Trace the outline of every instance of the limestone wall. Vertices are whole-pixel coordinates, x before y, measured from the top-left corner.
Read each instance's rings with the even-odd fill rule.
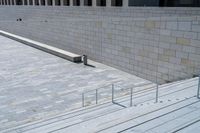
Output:
[[[200,73],[200,8],[169,8],[147,7],[130,7],[126,8],[110,7],[111,8],[103,7],[43,7],[37,6],[33,7],[29,6],[0,6],[0,29],[51,45],[73,52],[80,54],[87,54],[89,58],[106,64],[155,82],[157,78],[159,83],[163,83],[191,77]],[[15,20],[22,17],[22,21],[17,21]]]

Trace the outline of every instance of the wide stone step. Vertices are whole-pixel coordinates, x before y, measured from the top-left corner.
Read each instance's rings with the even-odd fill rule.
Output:
[[[199,102],[192,104],[187,105],[189,106],[185,106],[182,108],[175,108],[174,111],[163,113],[163,111],[161,116],[161,114],[155,119],[149,121],[145,123],[138,126],[134,126],[128,130],[123,130],[126,132],[137,132],[135,131],[144,132],[150,131],[155,132],[172,132],[188,123],[189,123],[198,118],[199,120],[200,116],[200,113],[199,115],[200,108],[195,108],[200,106],[200,101],[197,101]],[[133,121],[138,121],[137,119]],[[155,113],[155,115],[154,118],[156,115]],[[159,115],[159,112],[158,113]]]
[[[80,125],[87,126],[88,124],[92,126],[86,130],[80,130],[86,132],[93,127],[96,131],[108,132],[106,131],[112,132],[112,131],[125,129],[133,125],[131,118],[138,117],[140,116],[142,120],[147,120],[147,118],[142,116],[146,113],[157,110],[164,107],[173,105],[172,110],[175,107],[179,108],[179,102],[183,101],[186,104],[191,103],[189,97],[194,96],[194,91],[197,85],[197,78],[188,80],[184,81],[175,83],[167,86],[168,85],[161,86],[159,95],[160,93],[159,103],[155,104],[155,91],[153,90],[141,92],[134,95],[134,104],[137,107],[128,108],[124,108],[120,106],[114,104],[108,103],[97,106],[94,106],[79,110],[70,112],[44,121],[40,121],[30,124],[24,125],[9,131],[15,131],[23,133],[24,132],[30,133],[35,132],[41,132],[43,133],[55,131],[56,132],[66,132],[75,130],[76,132],[76,127]],[[117,102],[128,107],[130,103],[130,97],[128,96],[121,99],[117,100]],[[147,116],[152,119],[153,117],[160,114],[158,113]],[[121,114],[126,116],[118,118]],[[98,125],[92,125],[97,121]],[[192,101],[196,101],[195,97]],[[175,106],[176,102],[178,106]],[[115,119],[119,119],[116,122]],[[125,124],[124,121],[128,121]]]
[[[117,125],[118,130],[123,129],[124,128],[118,128],[118,124],[122,122],[127,121],[132,118],[141,116],[141,119],[145,120],[146,119],[142,118],[144,114],[157,110],[167,107],[168,109],[167,108],[166,112],[171,111],[169,110],[168,106],[174,106],[170,108],[172,109],[184,106],[196,101],[197,99],[195,98],[191,100],[186,100],[184,96],[184,95],[181,96],[183,97],[179,97],[179,100],[175,99],[174,98],[173,93],[169,93],[168,97],[165,93],[165,97],[161,98],[161,100],[165,102],[161,103],[157,103],[156,105],[153,101],[151,102],[148,103],[150,104],[143,103],[143,106],[140,106],[140,105],[136,107],[128,108],[122,110],[116,111],[112,113],[109,113],[105,115],[101,115],[101,117],[93,117],[93,119],[89,119],[85,121],[86,120],[82,119],[81,118],[82,122],[79,122],[73,125],[67,126],[69,125],[65,124],[61,125],[64,126],[60,128],[57,126],[54,127],[58,129],[56,129],[51,131],[52,132],[61,132],[66,133],[71,131],[78,132],[95,132],[102,131],[107,128],[111,126],[111,127]],[[186,89],[188,90],[183,90],[183,92],[179,91],[175,92],[179,95],[184,94],[186,94],[184,93],[191,95],[192,93],[190,94],[191,90],[193,93],[193,89]],[[117,130],[113,130],[111,131],[105,131],[108,132],[117,131]],[[168,98],[173,100],[171,101],[166,101],[169,99]],[[87,118],[88,114],[83,117]],[[180,101],[183,101],[184,104],[183,105]],[[39,131],[44,131],[42,130],[36,130]],[[179,105],[179,101],[180,102],[181,105]],[[93,115],[91,114],[90,114],[91,116]]]
[[[180,133],[199,133],[200,129],[200,125],[199,127],[200,123],[200,118],[196,120],[189,123],[188,123],[177,130],[176,130],[173,132]]]
[[[158,124],[164,120],[160,119],[161,116],[164,116],[169,113],[177,110],[181,110],[184,108],[196,103],[196,102],[200,102],[195,98],[194,97],[192,98],[187,100],[183,100],[176,103],[174,103],[170,105],[162,106],[160,103],[160,107],[155,107],[159,105],[157,105],[153,107],[149,107],[149,111],[145,111],[150,113],[145,113],[139,116],[136,116],[130,119],[130,118],[122,122],[117,123],[105,128],[103,128],[97,132],[104,132],[102,133],[113,132],[133,132],[145,130],[152,126],[154,126],[157,124]],[[140,112],[146,112],[142,110],[141,110]],[[151,121],[155,120],[155,123]],[[148,110],[148,108],[145,109]],[[154,108],[154,110],[151,109]],[[133,114],[134,116],[134,113]]]

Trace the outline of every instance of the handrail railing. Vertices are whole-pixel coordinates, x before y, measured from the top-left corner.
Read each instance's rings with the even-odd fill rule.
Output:
[[[134,88],[127,88],[130,89],[130,106],[134,105],[133,104],[132,100],[133,102],[133,89],[139,87],[141,87],[148,84],[142,84],[140,85],[134,86]],[[158,102],[159,94],[159,84],[156,84],[156,93],[155,102],[157,103]],[[200,89],[199,90],[200,92]]]
[[[131,88],[131,92],[130,101],[130,105],[132,108],[133,102],[133,88]]]
[[[88,101],[84,98],[88,98],[85,96],[90,95],[89,99],[91,98],[94,100],[89,101],[90,105],[93,101],[93,104],[98,104],[100,99],[101,101],[103,101],[109,99],[110,95],[111,95],[111,100],[112,103],[116,104],[116,101],[115,100],[121,97],[128,95],[130,95],[130,106],[133,106],[133,93],[135,88],[139,88],[144,86],[146,85],[150,85],[153,83],[145,83],[132,86],[127,88],[123,88],[122,86],[115,84],[121,81],[116,81],[118,82],[114,82],[111,84],[106,85],[102,87],[98,88],[94,90],[87,91],[82,93],[82,107],[86,106],[85,102]],[[156,103],[158,100],[158,86],[156,83]],[[101,92],[102,93],[106,93],[102,96],[103,97],[104,97],[104,98],[101,99]],[[108,92],[108,97],[106,97],[106,98],[103,96]],[[102,91],[101,89],[106,89],[106,91]],[[89,93],[90,93],[93,92],[95,93],[92,93],[92,97],[91,94],[86,94]],[[150,87],[147,89],[151,88],[155,88],[153,87]],[[109,94],[110,92],[108,91],[111,91],[111,93],[112,94]],[[137,91],[135,93],[139,92],[141,91]],[[116,98],[116,94],[118,95]],[[127,92],[128,90],[128,94]]]
[[[114,83],[111,84],[105,85],[96,89],[95,90],[99,90],[99,89],[107,87],[112,85]],[[85,91],[82,93],[86,93],[85,94],[90,92],[94,92],[94,90],[90,90]],[[113,82],[115,83],[117,82]],[[119,80],[119,82],[120,82],[120,81]]]
[[[94,90],[89,90],[89,91],[86,91],[82,93],[82,107],[84,107],[85,106],[85,96],[87,93],[94,92],[95,91],[95,104],[98,104],[98,101],[99,101],[98,95],[99,93],[98,93],[100,89],[106,88],[106,87],[112,86],[112,88],[114,88],[114,84],[122,81],[121,80],[113,82],[110,84],[100,87]],[[114,89],[113,90],[114,90]]]
[[[197,94],[197,98],[200,99],[200,76],[199,74],[198,86]]]
[[[156,102],[155,100],[156,104],[158,102],[159,92],[159,86],[160,85],[156,84]]]
[[[114,84],[112,84],[112,103],[114,103]]]
[[[148,85],[146,84],[139,84],[141,85],[136,85],[132,87],[128,88],[121,88],[124,90],[130,90],[130,94],[129,92],[130,96],[130,107],[134,106],[133,105],[133,90],[136,88],[143,87],[144,85]],[[158,86],[159,87],[157,83],[155,87],[155,89],[156,87],[156,101],[158,101],[158,95],[159,97],[158,93],[158,88],[159,90]],[[140,92],[141,91],[138,91],[134,93]],[[154,87],[150,87],[150,88],[154,88]],[[115,101],[114,103],[116,103]],[[116,84],[116,86],[117,86],[117,85]],[[120,85],[120,87],[121,87],[121,86]],[[113,90],[113,92],[114,92],[114,91]],[[113,97],[114,97],[114,96],[113,95]],[[112,101],[113,101],[113,100],[112,99]]]

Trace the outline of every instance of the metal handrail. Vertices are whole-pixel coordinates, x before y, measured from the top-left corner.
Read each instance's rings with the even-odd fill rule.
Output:
[[[150,83],[146,84],[134,85],[133,87],[123,88],[122,86],[114,84],[114,83],[121,82],[119,81],[115,82],[111,83],[113,84],[106,85],[102,87],[98,88],[94,90],[87,91],[82,93],[82,105],[84,108],[85,104],[85,94],[90,92],[94,92],[95,90],[95,103],[98,104],[99,100],[98,96],[99,90],[106,87],[111,86],[112,95],[111,99],[112,97],[112,101],[110,102],[115,103],[115,98],[116,100],[115,95],[115,87],[119,87],[120,89],[118,90],[123,90],[127,91],[125,90],[130,90],[130,106],[134,105],[133,104],[133,89],[136,88],[141,87],[145,85],[147,85]],[[159,87],[157,83],[156,85],[156,102],[158,102],[158,87]],[[148,87],[151,88],[155,88],[153,87]],[[137,92],[139,92],[138,90]]]
[[[106,87],[111,86],[111,85],[122,81],[123,80],[118,80],[120,81],[116,81],[108,84],[95,89],[95,90],[91,90],[85,91],[82,93],[87,93],[92,92],[96,90],[98,90]]]
[[[132,108],[133,102],[133,88],[131,88],[131,92],[130,99],[130,105]]]
[[[156,104],[158,102],[159,92],[159,86],[160,85],[156,84],[156,102],[155,100]]]
[[[130,88],[130,107],[134,106],[133,105],[133,89],[139,87],[143,87],[141,86],[146,84],[141,84],[143,85],[138,85],[133,87],[127,88],[125,88],[125,89],[120,86],[116,85],[119,87],[125,90],[129,90]],[[159,91],[159,86],[160,85],[156,84],[156,104],[158,101],[159,93],[158,89]],[[112,103],[114,100],[113,97],[114,99],[114,94],[112,92]],[[153,88],[155,87],[151,87],[149,88]],[[114,92],[114,91],[115,90],[111,91]],[[138,90],[137,92],[139,92]]]
[[[114,84],[112,84],[112,103],[114,103]]]
[[[109,86],[112,86],[113,87],[115,82],[116,83],[123,81],[121,80],[113,82],[112,83],[98,88],[94,90],[92,90],[86,91],[82,93],[82,107],[86,106],[85,105],[85,94],[89,93],[90,92],[94,92],[95,90],[95,103],[98,104],[98,92],[99,90]]]
[[[121,81],[117,81],[115,82],[111,83],[113,84],[106,85],[102,87],[98,88],[94,90],[92,90],[85,92],[82,93],[82,105],[84,108],[85,104],[85,93],[86,93],[90,92],[95,91],[96,96],[94,97],[96,97],[95,100],[96,102],[94,103],[98,104],[99,102],[99,97],[98,99],[99,95],[98,96],[99,92],[99,89],[106,87],[111,86],[112,94],[112,103],[115,103],[115,99],[117,99],[123,96],[115,97],[115,87],[119,87],[120,89],[118,90],[122,90],[122,89],[126,91],[126,90],[130,90],[130,106],[133,106],[133,94],[142,91],[140,90],[141,91],[136,91],[134,92],[133,90],[138,87],[141,87],[148,84],[144,84],[136,85],[132,87],[127,88],[123,88],[122,86],[114,84],[115,83],[119,82]],[[156,90],[156,94],[155,101],[157,103],[159,99],[159,84],[157,84],[153,83],[157,86],[155,86]],[[200,99],[200,74],[198,77],[198,83],[197,94],[197,98]],[[155,88],[151,86],[152,87],[148,87],[148,89],[150,88]],[[152,90],[154,89],[150,89]],[[127,93],[126,95],[128,95]]]
[[[200,99],[200,76],[199,74],[198,86],[197,94],[197,98]]]
[[[134,85],[131,87],[125,88],[127,89],[134,88],[143,87],[144,85],[153,84],[151,83],[143,83],[145,84]],[[114,85],[123,89],[126,89],[124,88],[123,87],[119,85]],[[155,83],[154,82],[154,84],[155,84]]]

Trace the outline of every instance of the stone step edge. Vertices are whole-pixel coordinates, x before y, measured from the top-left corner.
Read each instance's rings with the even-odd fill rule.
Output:
[[[7,37],[14,40],[22,43],[27,45],[38,49],[43,51],[54,55],[68,60],[74,62],[79,63],[77,62],[81,62],[82,58],[81,60],[82,56],[80,55],[78,55],[61,49],[38,42],[30,39],[19,36],[5,31],[0,30],[0,35]]]

